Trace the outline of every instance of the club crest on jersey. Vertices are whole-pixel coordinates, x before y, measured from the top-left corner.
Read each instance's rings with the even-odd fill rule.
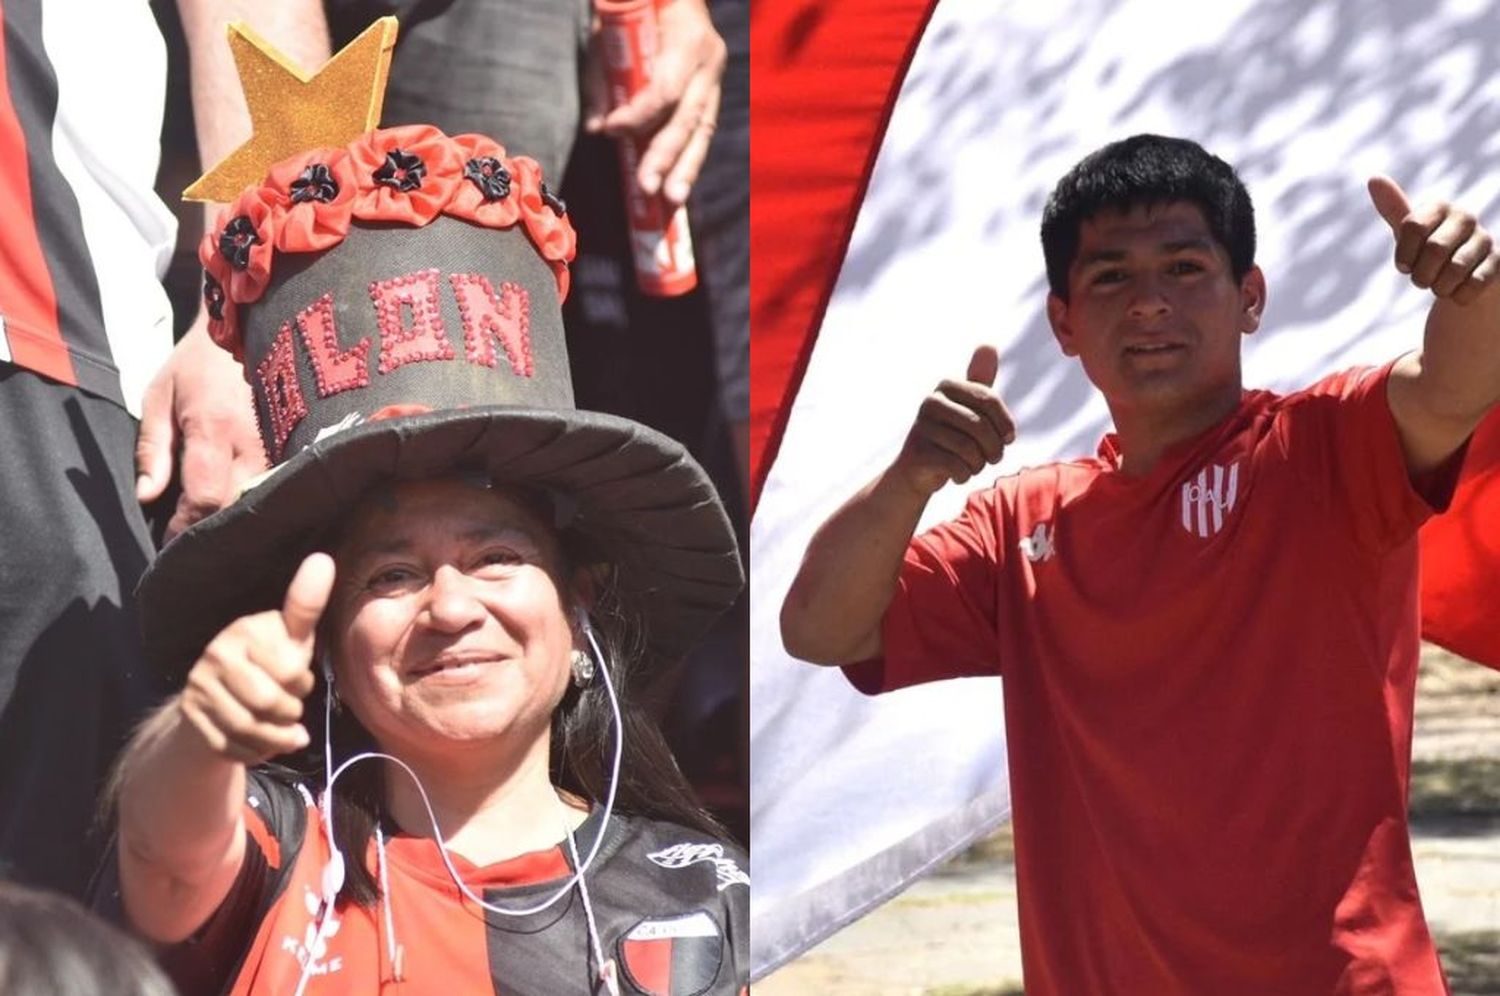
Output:
[[[1226,468],[1218,465],[1207,466],[1199,470],[1198,474],[1181,485],[1181,520],[1183,528],[1195,535],[1205,538],[1212,536],[1222,529],[1228,516],[1235,507],[1238,495],[1239,463]]]
[[[698,996],[708,990],[719,976],[723,960],[724,938],[717,922],[707,911],[700,910],[678,916],[641,919],[618,943],[618,957],[625,974],[635,989],[652,996]]]

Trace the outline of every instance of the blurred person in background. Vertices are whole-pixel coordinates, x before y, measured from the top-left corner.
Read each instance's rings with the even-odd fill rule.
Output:
[[[177,992],[143,945],[84,909],[76,901],[53,892],[33,889],[12,883],[0,883],[0,991],[9,996],[174,996]]]

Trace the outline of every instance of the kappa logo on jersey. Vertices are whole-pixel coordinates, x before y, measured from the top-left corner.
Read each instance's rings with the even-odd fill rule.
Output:
[[[311,919],[307,926],[304,938],[300,940],[292,935],[284,935],[281,945],[282,949],[295,957],[301,967],[308,969],[313,976],[325,975],[340,971],[343,965],[341,956],[325,960],[327,956],[327,941],[339,932],[340,920],[330,912],[326,918],[322,916],[323,904],[319,896],[304,885],[304,900]]]
[[[1034,563],[1050,559],[1055,555],[1056,550],[1054,542],[1055,530],[1049,534],[1047,523],[1039,523],[1035,528],[1030,536],[1024,537],[1019,541],[1019,547],[1028,560]]]
[[[1235,506],[1237,498],[1239,464],[1235,463],[1228,468],[1217,465],[1201,468],[1196,477],[1181,485],[1181,520],[1184,529],[1200,537],[1209,537],[1221,530],[1228,515]]]
[[[713,862],[718,881],[717,891],[721,891],[735,884],[750,885],[750,879],[738,866],[733,859],[724,857],[724,847],[720,844],[704,844],[682,843],[648,855],[649,859],[661,867],[678,869],[702,862]]]
[[[700,910],[674,917],[643,919],[630,930],[618,945],[619,960],[627,977],[635,989],[652,996],[697,996],[710,988],[720,974],[723,957],[724,940],[718,924],[708,912]]]

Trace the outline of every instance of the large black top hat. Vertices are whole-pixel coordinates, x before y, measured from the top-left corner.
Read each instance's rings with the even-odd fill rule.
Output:
[[[139,591],[148,659],[173,680],[181,677],[216,633],[240,615],[279,606],[299,561],[371,488],[381,484],[463,473],[535,488],[558,498],[591,552],[613,566],[620,597],[644,621],[647,658],[678,658],[737,596],[744,579],[733,534],[720,500],[703,471],[677,442],[629,419],[575,409],[560,312],[574,240],[563,205],[542,183],[538,166],[479,136],[448,137],[427,126],[364,133],[345,148],[321,148],[284,160],[227,208],[200,248],[211,335],[243,360],[261,434],[273,467],[229,505],[169,542],[144,577]]]

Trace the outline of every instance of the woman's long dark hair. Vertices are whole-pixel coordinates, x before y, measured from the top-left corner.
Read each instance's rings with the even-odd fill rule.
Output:
[[[636,688],[642,677],[645,645],[640,625],[611,578],[601,579],[589,612],[592,628],[603,652],[620,706],[624,741],[614,812],[673,822],[723,840],[729,835],[699,802],[672,755],[655,720],[636,699]],[[614,720],[603,678],[598,675],[585,689],[571,685],[553,715],[551,739],[552,781],[556,786],[601,805],[607,792],[615,740]],[[346,877],[339,900],[369,906],[379,900],[379,886],[363,859],[384,808],[386,764],[362,762],[340,776],[335,786],[336,815],[333,831],[336,846],[346,857]],[[332,727],[334,766],[357,753],[379,749],[370,735],[346,707],[334,713]],[[593,562],[577,547],[577,538],[563,533],[564,561],[570,564]],[[316,744],[322,711],[307,719]]]

